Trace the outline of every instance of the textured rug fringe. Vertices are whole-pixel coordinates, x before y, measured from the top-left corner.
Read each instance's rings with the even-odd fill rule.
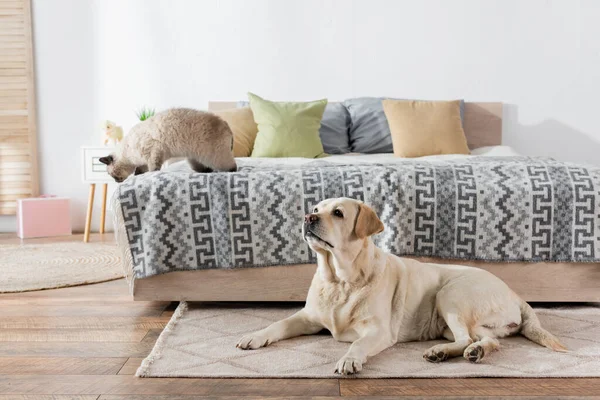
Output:
[[[151,352],[142,362],[140,366],[137,370],[135,376],[140,377],[147,377],[149,368],[154,362],[160,358],[162,354],[160,350],[168,337],[173,331],[178,322],[188,308],[188,303],[184,301],[179,304],[172,317],[161,333],[154,346]]]
[[[134,278],[133,259],[127,235],[122,209],[119,200],[119,189],[118,187],[111,197],[110,202],[113,213],[113,223],[115,239],[120,252],[124,274],[125,277],[129,285],[130,294],[133,294],[134,282]]]

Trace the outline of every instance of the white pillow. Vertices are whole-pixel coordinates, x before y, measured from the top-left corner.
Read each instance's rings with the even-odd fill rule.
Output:
[[[520,156],[522,155],[509,146],[500,145],[498,146],[488,146],[475,149],[471,151],[471,155],[482,156]]]

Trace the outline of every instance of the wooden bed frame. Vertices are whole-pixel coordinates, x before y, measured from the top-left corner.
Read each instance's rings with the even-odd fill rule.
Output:
[[[304,301],[316,268],[314,264],[295,265],[239,269],[217,269],[174,272],[135,280],[133,294],[134,300],[189,301]],[[423,261],[444,264],[457,264],[474,266],[487,270],[501,278],[517,293],[527,301],[550,302],[585,302],[600,301],[600,263],[497,263],[427,258],[417,258]],[[470,149],[486,146],[500,145],[502,141],[502,103],[478,102],[466,102],[465,106],[464,127]],[[209,110],[216,111],[235,107],[236,102],[209,102]]]

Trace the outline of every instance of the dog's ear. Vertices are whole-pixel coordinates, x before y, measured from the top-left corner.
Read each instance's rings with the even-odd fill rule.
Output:
[[[108,155],[110,156],[102,157],[98,160],[102,163],[106,165],[111,165],[114,160],[112,155]]]
[[[378,217],[376,213],[370,207],[366,205],[361,203],[359,204],[358,215],[357,217],[354,231],[357,237],[362,239],[375,234],[382,232],[384,229],[384,225]]]

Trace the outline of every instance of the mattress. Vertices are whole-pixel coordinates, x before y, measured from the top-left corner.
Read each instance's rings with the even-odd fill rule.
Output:
[[[239,172],[202,174],[191,171],[185,162],[174,163],[163,170],[130,177],[118,187],[113,197],[117,236],[129,277],[137,279],[174,271],[214,268],[239,268],[314,263],[316,258],[301,237],[303,215],[322,199],[342,196],[360,199],[373,207],[384,223],[385,231],[373,237],[376,245],[396,255],[403,255],[500,262],[600,262],[600,168],[560,162],[551,159],[519,156],[510,147],[496,146],[476,150],[472,155],[449,155],[404,159],[385,154],[331,156],[321,159],[237,159]]]

